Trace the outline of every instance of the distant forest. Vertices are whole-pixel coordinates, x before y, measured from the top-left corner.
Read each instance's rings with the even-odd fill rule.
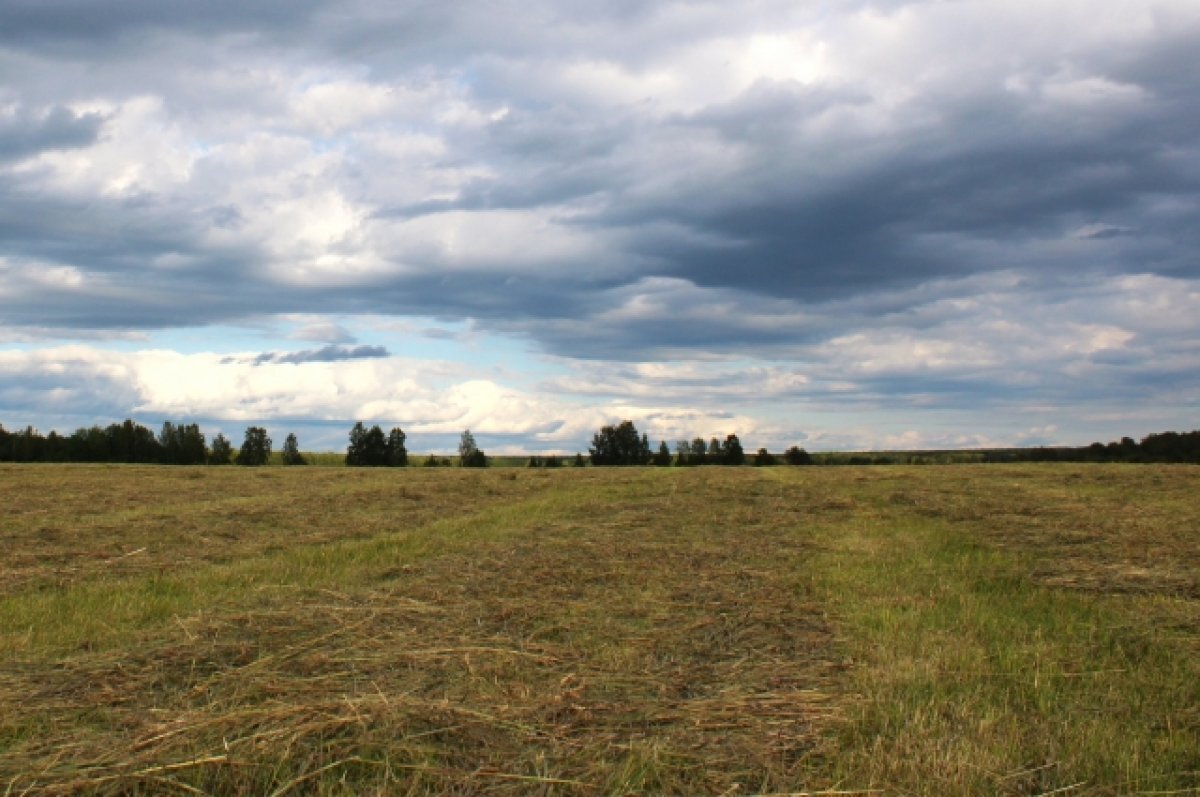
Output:
[[[1084,447],[1044,447],[1006,450],[986,451],[984,461],[991,462],[1035,461],[1200,463],[1200,430],[1183,433],[1177,432],[1166,432],[1150,434],[1138,442],[1128,437],[1107,444],[1096,442]]]
[[[972,452],[940,452],[940,459],[929,452],[883,452],[810,455],[796,445],[777,455],[761,448],[754,455],[746,455],[736,434],[723,439],[678,441],[673,455],[665,441],[653,450],[646,435],[639,433],[631,421],[604,427],[594,435],[587,460],[592,466],[807,465],[918,463],[961,460],[954,455],[971,454],[973,462],[1079,462],[1200,463],[1200,431],[1154,433],[1138,441],[1126,436],[1118,441],[1078,447],[1047,447],[979,450]],[[271,459],[273,442],[262,427],[249,426],[239,449],[221,433],[209,440],[196,424],[165,422],[158,434],[130,419],[104,427],[81,428],[66,437],[54,431],[44,435],[32,427],[10,432],[0,425],[0,462],[157,463],[187,465],[266,465]],[[385,434],[377,425],[367,429],[360,421],[350,430],[345,462],[347,466],[378,466],[401,467],[409,464],[405,432],[396,428]],[[467,429],[459,446],[459,465],[486,468],[489,460]],[[289,434],[282,445],[280,460],[285,466],[306,464],[295,434]],[[530,467],[554,467],[562,464],[557,456],[530,456]],[[451,465],[450,459],[430,456],[423,465]],[[576,454],[571,462],[578,467],[586,464],[583,454]]]

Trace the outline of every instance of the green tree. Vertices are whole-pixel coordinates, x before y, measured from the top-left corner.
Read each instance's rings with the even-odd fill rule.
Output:
[[[773,466],[777,465],[777,459],[765,448],[759,448],[756,454],[753,463],[754,466],[759,467]]]
[[[249,466],[262,466],[268,463],[272,447],[272,441],[265,428],[252,426],[246,429],[244,440],[236,460],[238,465]]]
[[[68,439],[68,447],[72,461],[87,462],[104,462],[111,461],[111,454],[109,448],[109,442],[104,429],[97,425],[87,428],[79,428]],[[0,451],[4,448],[0,438]]]
[[[672,456],[666,442],[661,440],[657,453],[654,455],[653,462],[654,465],[660,467],[669,467],[672,463]]]
[[[367,430],[362,422],[357,422],[349,434],[349,444],[346,456],[346,465],[350,467],[382,467],[388,465],[388,439],[378,425],[374,425]],[[403,458],[408,459],[406,450]]]
[[[461,467],[467,467],[478,468],[487,467],[488,463],[486,455],[477,445],[474,437],[468,428],[462,433],[458,450]]]
[[[202,464],[206,461],[206,448],[204,435],[196,424],[176,424],[166,421],[163,425],[158,438],[160,450],[160,461],[167,464],[187,465]]]
[[[381,428],[377,425],[373,425],[368,431],[365,439],[364,464],[371,467],[382,467],[387,465],[387,439]]]
[[[804,449],[794,445],[785,451],[784,458],[786,463],[793,466],[808,465],[812,465],[812,458]]]
[[[161,451],[162,462],[169,464],[178,464],[180,450],[179,437],[173,423],[166,421],[163,425],[158,437],[158,441]]]
[[[307,464],[299,449],[297,437],[294,433],[289,433],[286,438],[282,451],[282,463],[286,466],[295,466]]]
[[[744,464],[745,460],[745,453],[739,439],[736,434],[728,434],[721,448],[722,460],[722,464],[733,466],[740,466]]]
[[[346,454],[345,463],[348,467],[358,467],[364,465],[363,458],[363,454],[365,447],[366,430],[363,423],[360,421],[354,425],[349,433],[349,443]]]
[[[19,462],[34,462],[41,459],[45,438],[33,427],[28,424],[25,429],[16,433],[13,440],[13,460]]]
[[[42,461],[51,462],[60,462],[67,461],[68,453],[67,439],[59,434],[56,430],[52,430],[46,435],[44,447],[41,457]]]
[[[19,430],[10,437],[10,460],[16,462],[34,462],[40,458],[44,444],[44,438],[33,426],[28,426],[23,430]]]
[[[130,419],[126,419],[123,423],[111,425],[104,431],[109,442],[110,461],[130,463],[149,463],[161,460],[161,448],[152,431]]]
[[[230,442],[223,434],[219,433],[213,439],[211,447],[208,454],[208,464],[213,465],[227,465],[231,463],[233,455],[233,450]]]
[[[196,465],[202,464],[206,461],[207,449],[205,437],[198,425],[192,424],[178,426],[177,431],[179,438],[181,464]]]
[[[386,465],[390,467],[405,467],[408,463],[408,453],[405,446],[406,434],[397,426],[389,432],[386,443]]]
[[[589,449],[591,462],[596,466],[632,466],[649,464],[651,456],[648,439],[645,435],[640,435],[632,421],[626,420],[615,426],[607,425],[594,434],[592,445]]]

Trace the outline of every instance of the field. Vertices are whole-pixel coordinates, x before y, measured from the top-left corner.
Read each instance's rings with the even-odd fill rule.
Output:
[[[1060,464],[765,468],[494,470],[0,465],[0,794],[781,794],[1200,794],[1200,467]]]

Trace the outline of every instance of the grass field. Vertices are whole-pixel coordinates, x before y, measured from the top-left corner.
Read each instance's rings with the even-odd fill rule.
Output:
[[[936,467],[749,468],[529,470],[0,466],[0,794],[772,794],[800,792],[910,794],[1200,794],[1200,468],[1186,466],[952,465]]]

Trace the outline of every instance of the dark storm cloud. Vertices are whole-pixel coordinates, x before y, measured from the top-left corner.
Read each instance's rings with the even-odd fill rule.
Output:
[[[95,113],[77,114],[62,106],[55,106],[42,113],[17,112],[10,115],[0,115],[0,162],[24,159],[44,151],[86,147],[95,142],[104,123],[104,116]]]
[[[844,297],[868,291],[909,286],[933,279],[1017,266],[1024,242],[1065,238],[1075,228],[1093,222],[1128,233],[1128,251],[1144,256],[1121,258],[1112,268],[1193,277],[1200,275],[1200,263],[1190,253],[1197,234],[1177,224],[1169,210],[1154,209],[1155,200],[1174,198],[1194,206],[1200,194],[1200,153],[1196,152],[1194,130],[1200,128],[1200,104],[1155,104],[1101,130],[1059,130],[1060,119],[1027,119],[1014,99],[1000,95],[970,97],[959,107],[943,102],[937,112],[952,122],[912,140],[886,141],[888,151],[852,172],[829,177],[789,155],[798,142],[777,141],[765,131],[799,128],[807,107],[806,98],[784,92],[771,103],[756,102],[699,115],[691,121],[755,149],[754,160],[735,183],[710,188],[727,202],[679,197],[672,204],[625,204],[614,212],[617,219],[662,217],[740,243],[733,252],[708,247],[650,248],[672,272],[703,285],[735,287],[804,300]],[[1061,252],[1027,266],[1066,272],[1098,265],[1096,252]],[[966,257],[946,246],[947,238],[993,250],[990,257]],[[870,149],[884,142],[847,140],[844,147]],[[787,114],[781,105],[794,113],[790,125],[779,121]],[[1188,127],[1177,123],[1181,113],[1191,119]],[[932,112],[931,108],[913,107],[913,115]]]
[[[302,0],[264,0],[250,4],[233,0],[210,0],[204,3],[146,0],[111,0],[102,4],[79,0],[5,0],[0,10],[4,24],[0,28],[0,41],[23,47],[36,47],[73,45],[82,56],[95,52],[96,48],[110,44],[113,40],[142,36],[154,31],[173,31],[195,35],[242,31],[276,30],[289,28],[301,22],[319,3]]]
[[[166,136],[179,126],[181,148],[236,126],[230,151],[268,133],[304,140],[298,147],[321,166],[256,168],[262,153],[202,153],[179,182],[114,193],[96,185],[53,188],[48,174],[0,172],[0,255],[15,262],[78,268],[84,284],[72,290],[0,293],[0,320],[11,325],[150,328],[288,313],[438,314],[528,336],[558,355],[605,358],[795,348],[871,323],[868,306],[894,304],[920,288],[1005,269],[1073,286],[1124,273],[1154,273],[1184,279],[1200,277],[1200,233],[1190,220],[1200,207],[1200,26],[1176,24],[1124,43],[1065,41],[1060,51],[1039,51],[1014,36],[996,61],[946,45],[944,30],[926,32],[929,54],[899,75],[845,73],[809,83],[765,76],[738,91],[667,102],[671,84],[647,78],[693,55],[687,46],[822,21],[781,4],[755,3],[738,12],[712,5],[533,3],[400,6],[372,3],[167,3],[133,0],[104,4],[23,0],[2,4],[0,56],[27,67],[3,95],[49,111],[0,116],[0,161],[97,142],[110,116],[67,109],[52,94],[117,102],[146,93],[163,95],[161,115],[148,122]],[[451,262],[432,247],[399,253],[406,231],[371,251],[391,267],[355,280],[281,278],[293,256],[254,236],[256,212],[326,188],[337,191],[380,228],[464,212],[544,211],[551,225],[595,241],[594,251],[526,267],[539,238],[468,263]],[[437,89],[481,118],[468,124],[441,120],[420,106],[408,116],[334,125],[329,116],[353,103],[350,95],[299,120],[287,116],[304,88],[330,71],[397,89]],[[437,137],[443,147],[421,165],[429,172],[471,175],[427,190],[398,191],[421,175],[407,165],[366,160],[366,133],[410,134],[415,129]],[[869,8],[887,20],[897,4],[845,3],[829,12],[836,17]],[[833,31],[831,52],[852,61],[873,42],[838,40]],[[261,196],[228,195],[244,174],[248,183],[278,182]],[[599,69],[583,83],[564,82],[571,69]],[[944,71],[962,78],[937,82],[923,76]],[[355,246],[340,237],[326,249]],[[373,182],[383,170],[395,185]]]
[[[170,207],[169,202],[158,203],[151,197],[131,197],[114,200],[103,197],[54,197],[33,187],[31,179],[23,186],[0,176],[0,233],[7,255],[83,267],[92,272],[132,274],[147,268],[154,258],[172,253],[198,254],[197,230],[188,213]],[[209,279],[223,276],[209,272]]]
[[[1101,79],[1141,78],[1131,88],[1143,92],[1129,107],[1057,107],[1040,94],[1055,90],[1048,79],[1025,95],[991,86],[957,97],[916,97],[900,116],[940,118],[938,126],[829,140],[807,140],[798,133],[821,115],[870,104],[870,93],[855,88],[807,90],[793,85],[760,85],[736,100],[648,129],[631,121],[614,133],[609,118],[560,136],[549,131],[564,127],[559,119],[525,121],[518,136],[507,119],[488,142],[495,163],[518,161],[527,166],[520,183],[492,180],[468,190],[458,207],[521,206],[600,196],[599,209],[575,218],[572,223],[621,234],[627,253],[647,258],[651,273],[687,279],[700,286],[730,288],[811,303],[908,288],[930,281],[1013,267],[1086,279],[1088,273],[1155,273],[1191,279],[1200,274],[1196,227],[1182,221],[1200,205],[1200,156],[1193,131],[1200,128],[1197,81],[1180,80],[1177,70],[1163,87],[1153,82],[1159,57],[1153,42],[1124,58],[1123,71],[1106,75],[1099,55],[1078,68]],[[684,142],[690,130],[710,133],[744,153],[736,170],[724,171],[697,160],[673,189],[644,196],[639,185],[657,177],[654,163],[639,162],[628,154],[654,135],[670,136],[673,129]],[[1103,241],[1120,237],[1119,247],[1071,249],[1059,244],[1070,239]],[[696,236],[663,236],[663,228],[695,231]],[[1196,64],[1200,37],[1184,59]],[[851,162],[843,169],[829,169],[823,160]]]

